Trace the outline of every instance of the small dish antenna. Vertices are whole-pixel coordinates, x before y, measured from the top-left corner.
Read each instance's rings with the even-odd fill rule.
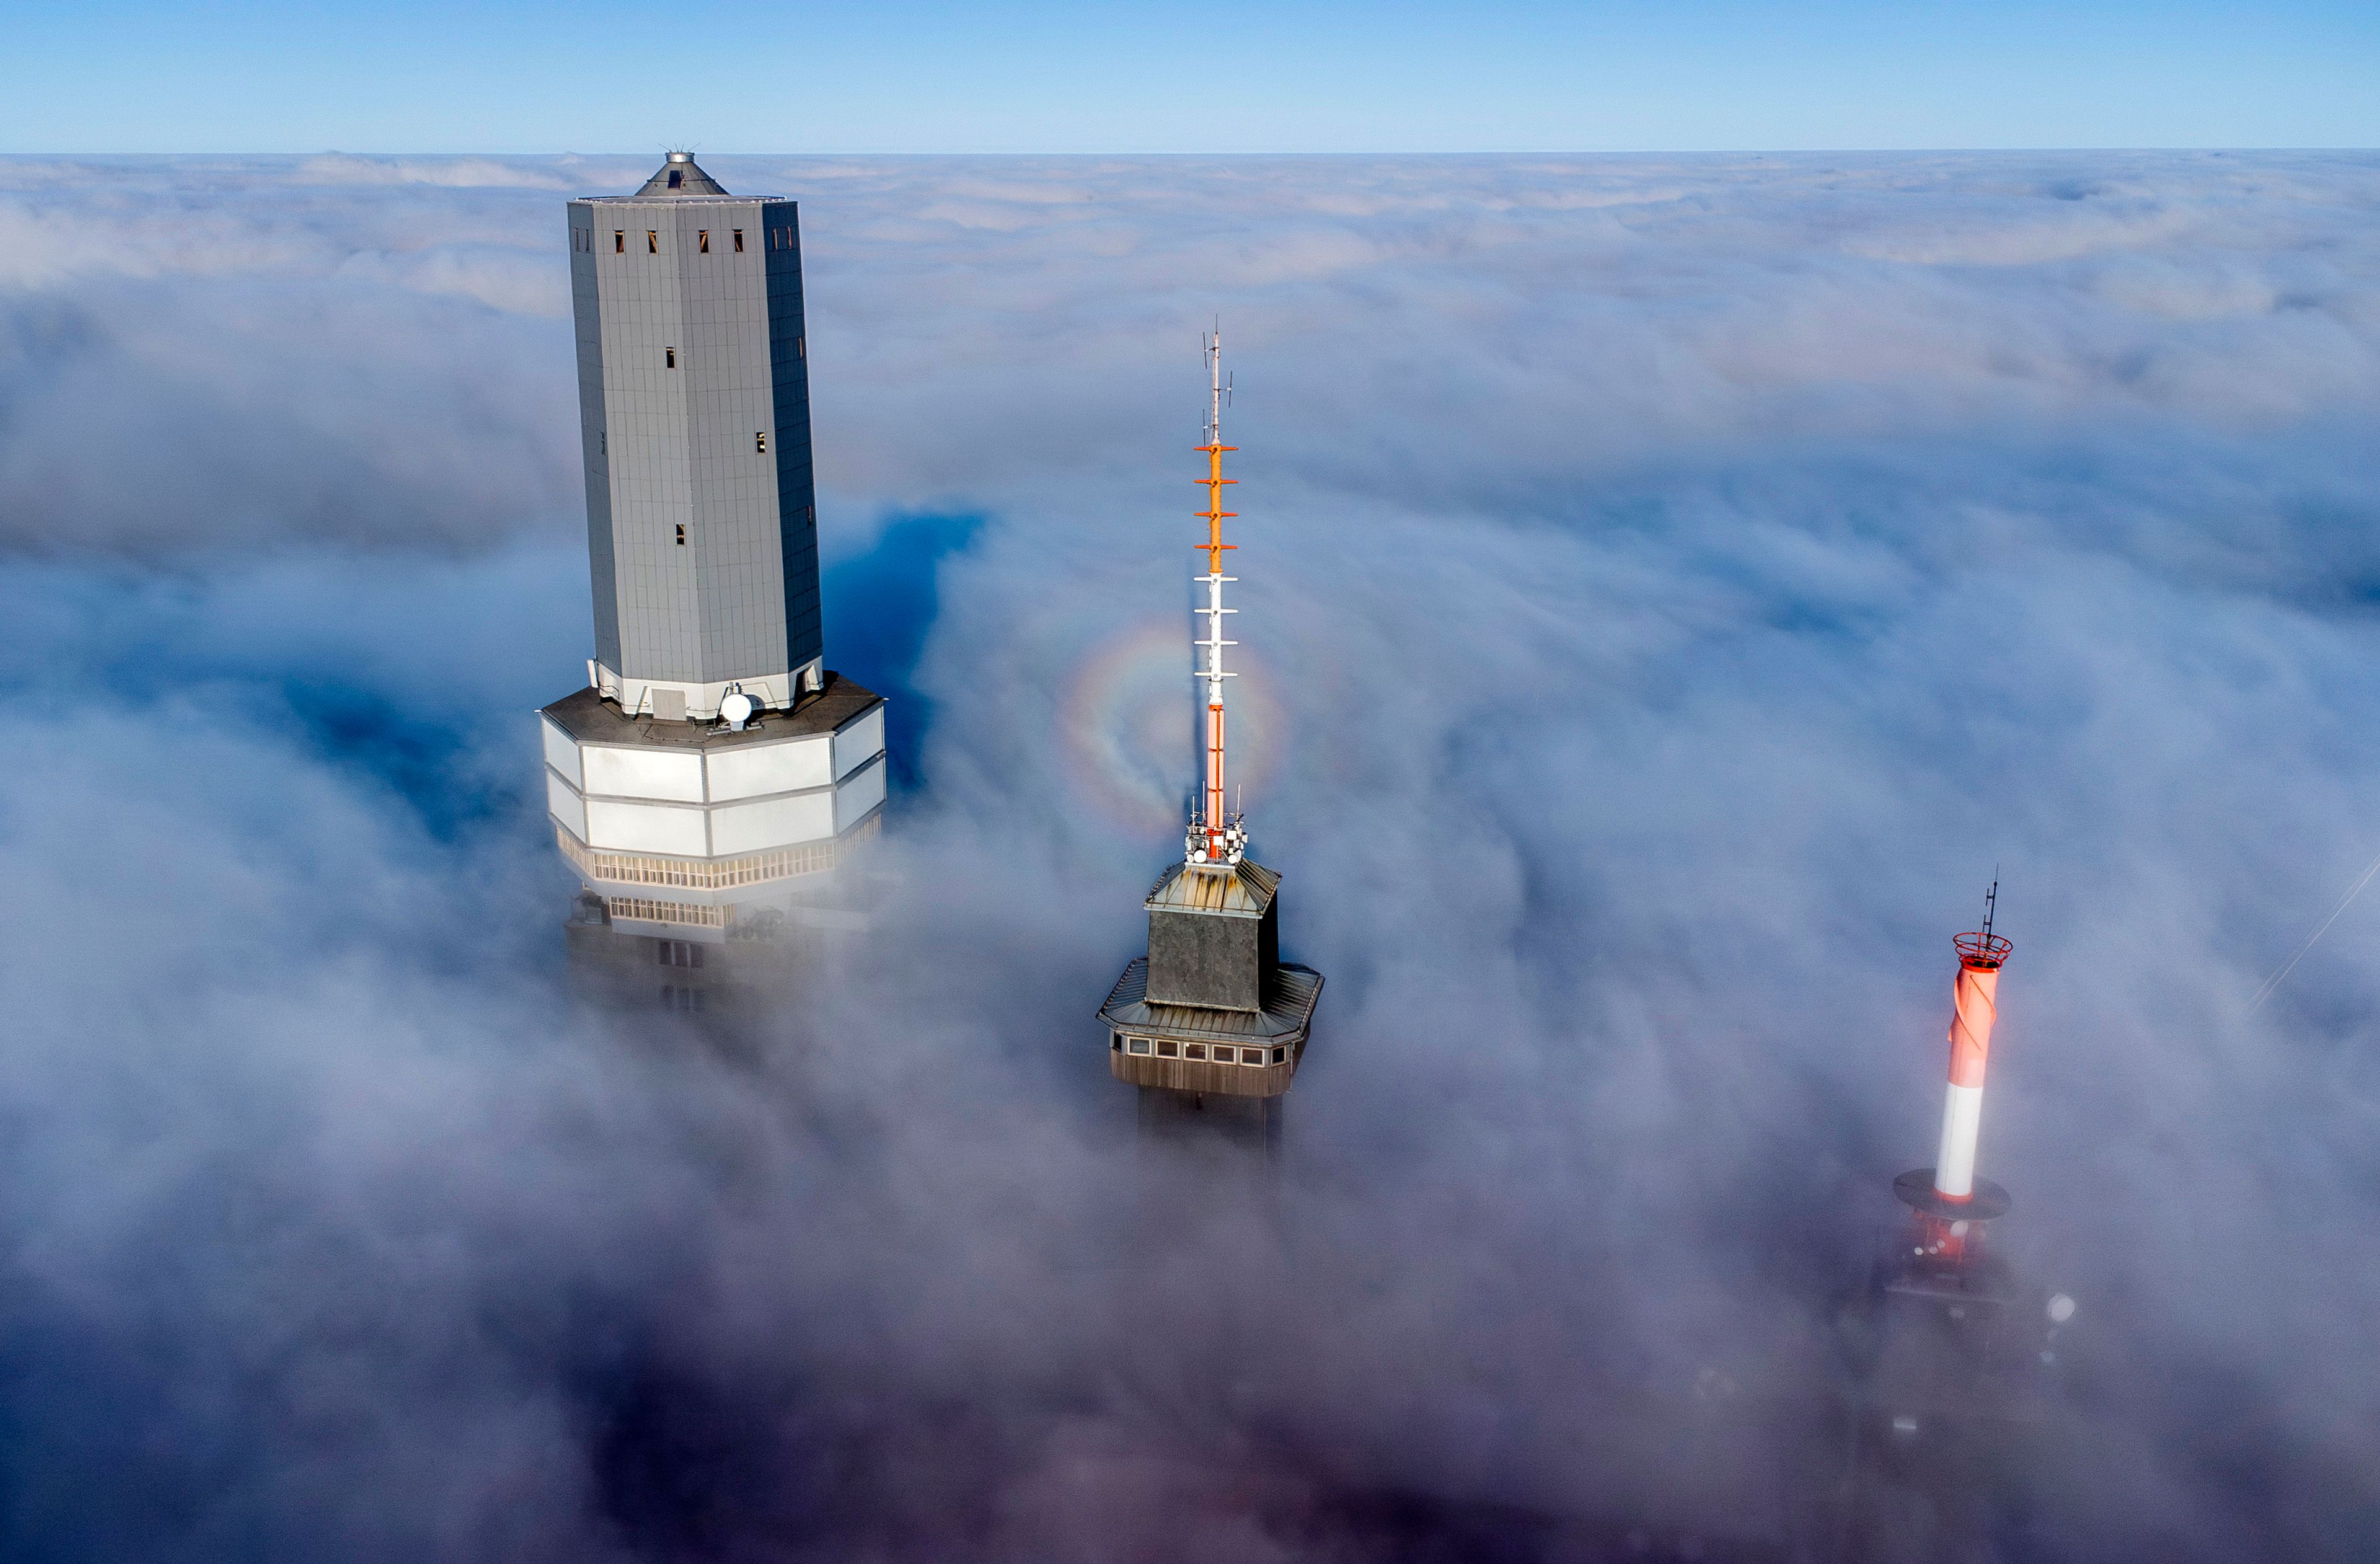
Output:
[[[742,732],[757,710],[759,705],[752,697],[739,690],[730,692],[722,697],[720,708],[720,716],[733,731]]]

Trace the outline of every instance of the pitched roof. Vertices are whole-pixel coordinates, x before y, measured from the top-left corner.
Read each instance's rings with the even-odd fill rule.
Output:
[[[1318,971],[1291,964],[1280,964],[1267,987],[1261,1012],[1246,1012],[1196,1006],[1148,1002],[1146,999],[1148,958],[1138,956],[1129,964],[1098,1014],[1111,1028],[1195,1039],[1251,1043],[1287,1042],[1304,1035],[1309,1026],[1324,979]]]
[[[1162,874],[1144,903],[1149,911],[1189,911],[1260,917],[1273,902],[1280,880],[1280,874],[1248,859],[1236,865],[1208,866],[1175,862]]]

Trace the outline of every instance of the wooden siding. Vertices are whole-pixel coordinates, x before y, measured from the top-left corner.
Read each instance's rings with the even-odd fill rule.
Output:
[[[1302,1037],[1290,1045],[1290,1057],[1281,1065],[1250,1066],[1135,1054],[1111,1048],[1109,1055],[1112,1077],[1134,1085],[1196,1094],[1260,1097],[1278,1097],[1288,1091],[1305,1042]]]

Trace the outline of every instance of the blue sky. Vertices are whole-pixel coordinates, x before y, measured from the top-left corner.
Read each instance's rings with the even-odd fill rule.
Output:
[[[2210,4],[1630,4],[1087,6],[1062,3],[657,7],[67,5],[47,0],[11,16],[9,103],[0,113],[0,152],[617,152],[673,141],[748,152],[1452,151],[2121,147],[2334,147],[2380,144],[2380,6],[2320,0]]]

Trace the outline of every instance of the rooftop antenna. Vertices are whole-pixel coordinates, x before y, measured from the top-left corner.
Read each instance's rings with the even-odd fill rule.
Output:
[[[1996,903],[1998,865],[1995,865],[1994,878],[1986,895],[1986,910],[1981,931],[1986,947],[1991,943]]]
[[[1220,419],[1231,387],[1221,370],[1221,340],[1219,318],[1214,332],[1202,334],[1210,383],[1205,443],[1198,449],[1208,457],[1208,474],[1201,481],[1208,490],[1208,506],[1201,515],[1208,523],[1207,574],[1193,579],[1207,586],[1206,638],[1194,644],[1207,654],[1199,676],[1204,681],[1207,710],[1206,775],[1203,803],[1193,811],[1185,836],[1185,862],[1191,865],[1236,865],[1245,854],[1245,835],[1240,814],[1226,809],[1224,679],[1236,676],[1223,668],[1223,648],[1238,644],[1223,637],[1224,616],[1238,611],[1223,607],[1223,585],[1237,579],[1222,574],[1222,553],[1237,546],[1224,542],[1221,523],[1237,515],[1223,509],[1222,487],[1238,481],[1222,476],[1222,455],[1237,450],[1221,443]]]

